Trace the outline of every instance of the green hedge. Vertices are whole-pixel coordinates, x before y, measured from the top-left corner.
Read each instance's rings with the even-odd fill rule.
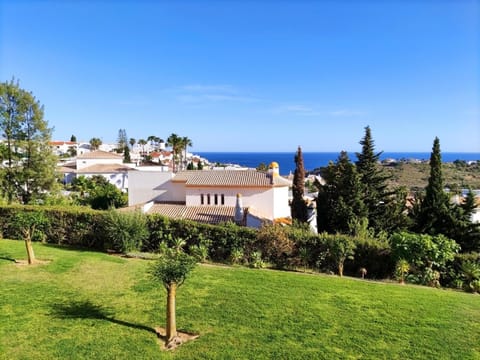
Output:
[[[269,261],[272,266],[280,268],[296,268],[306,266],[311,269],[336,272],[337,267],[332,258],[329,243],[331,235],[324,234],[316,235],[303,228],[274,226],[278,228],[263,233],[251,228],[240,227],[232,223],[212,225],[190,221],[169,218],[156,214],[146,216],[148,235],[141,243],[141,252],[157,252],[162,244],[174,247],[174,239],[185,239],[184,249],[188,251],[200,245],[208,250],[208,259],[219,262],[226,262],[232,257],[232,253],[241,251],[244,260],[251,260],[254,253],[262,252],[263,259]],[[81,207],[47,206],[1,206],[0,211],[0,227],[2,237],[21,238],[9,224],[17,211],[42,211],[48,220],[44,228],[38,230],[46,236],[40,237],[49,243],[84,247],[103,250],[112,247],[112,240],[107,232],[108,226],[104,226],[108,218],[108,212]],[[367,268],[367,278],[388,278],[394,270],[389,245],[375,240],[362,240],[351,238],[355,245],[355,253],[352,259],[346,259],[344,271],[347,275],[357,276],[360,268]],[[282,244],[277,240],[280,235],[284,239]]]
[[[37,229],[45,234],[45,241],[48,243],[86,247],[96,249],[104,249],[103,243],[104,239],[100,230],[101,226],[103,222],[104,212],[92,210],[88,208],[78,207],[48,206],[26,206],[13,205],[9,206],[0,206],[0,223],[1,235],[6,238],[21,238],[20,234],[16,233],[15,229],[11,226],[13,218],[18,211],[34,211],[43,212],[45,216],[48,220],[42,229]]]

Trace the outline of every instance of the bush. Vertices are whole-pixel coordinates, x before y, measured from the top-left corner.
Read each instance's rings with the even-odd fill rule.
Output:
[[[111,210],[106,214],[103,225],[104,235],[107,241],[106,245],[116,251],[124,253],[140,249],[142,243],[148,236],[148,229],[147,229],[145,216],[139,212],[123,213]]]
[[[442,235],[435,236],[404,232],[394,234],[389,238],[393,256],[395,260],[405,259],[410,264],[412,275],[408,277],[409,281],[426,285],[435,286],[439,285],[441,275],[447,273],[447,263],[453,260],[455,255],[460,249],[459,245],[453,240],[449,239]]]
[[[292,255],[296,244],[290,239],[286,228],[280,225],[265,225],[258,231],[257,236],[258,248],[264,256],[266,260],[278,268],[285,268],[292,265]]]

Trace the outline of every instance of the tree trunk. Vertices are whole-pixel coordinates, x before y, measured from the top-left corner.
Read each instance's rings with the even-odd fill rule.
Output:
[[[26,250],[27,252],[28,264],[33,264],[35,260],[35,257],[32,245],[31,239],[27,239],[26,237],[25,242]]]
[[[340,278],[341,277],[343,277],[343,270],[344,266],[343,263],[339,263],[338,266],[338,270]]]
[[[177,337],[176,320],[176,304],[175,306],[176,291],[177,283],[172,283],[168,286],[167,295],[167,312],[166,335],[166,342],[167,344]]]

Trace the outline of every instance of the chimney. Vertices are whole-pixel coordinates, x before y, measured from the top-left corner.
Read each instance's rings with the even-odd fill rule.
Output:
[[[243,206],[242,195],[239,193],[238,192],[236,196],[236,200],[235,211],[234,220],[237,225],[244,225],[244,211]]]

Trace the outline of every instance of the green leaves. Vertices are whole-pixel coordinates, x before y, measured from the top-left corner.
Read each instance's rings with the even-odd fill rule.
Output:
[[[177,286],[181,286],[190,272],[195,268],[196,264],[195,258],[181,251],[177,251],[173,249],[169,249],[166,253],[162,254],[160,258],[152,264],[149,270],[150,275],[155,279],[163,283],[166,288],[173,283],[177,284]]]

